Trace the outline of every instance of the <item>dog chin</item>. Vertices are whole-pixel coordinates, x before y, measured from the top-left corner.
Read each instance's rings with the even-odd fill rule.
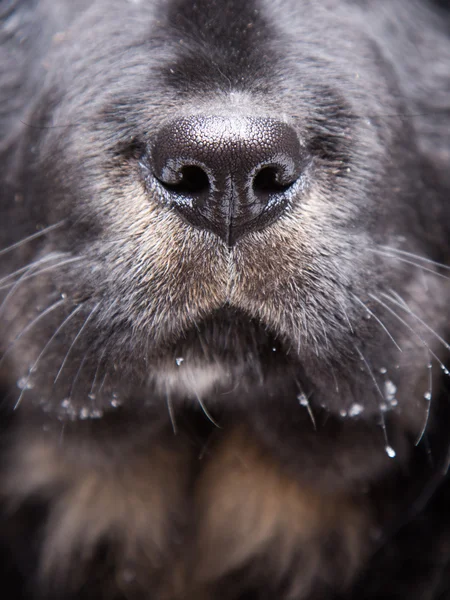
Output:
[[[190,363],[180,356],[175,358],[174,364],[170,363],[163,366],[149,376],[149,386],[155,390],[157,394],[161,396],[182,398],[189,402],[191,400],[196,401],[201,400],[219,388],[230,386],[231,372],[223,364],[217,363],[208,363],[204,361],[190,361]]]

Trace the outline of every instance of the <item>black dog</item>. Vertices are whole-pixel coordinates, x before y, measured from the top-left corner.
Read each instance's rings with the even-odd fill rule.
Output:
[[[0,5],[1,309],[2,463],[0,492],[3,518],[4,580],[17,584],[16,597],[49,599],[302,600],[342,598],[437,598],[445,595],[450,535],[445,478],[450,440],[447,376],[449,314],[450,186],[450,19],[444,4],[417,0],[108,0],[4,0]],[[417,577],[401,570],[408,560]]]

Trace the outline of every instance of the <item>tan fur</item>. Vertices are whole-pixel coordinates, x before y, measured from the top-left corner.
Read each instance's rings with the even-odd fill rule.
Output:
[[[352,580],[365,556],[369,516],[364,502],[345,494],[325,495],[293,479],[258,443],[243,426],[220,431],[203,464],[198,461],[198,455],[182,436],[163,435],[159,441],[150,443],[138,431],[134,443],[110,445],[111,456],[91,438],[72,447],[70,438],[60,443],[52,435],[30,440],[18,446],[3,488],[13,510],[31,495],[50,500],[51,507],[45,531],[41,567],[41,579],[52,589],[64,584],[75,590],[82,584],[83,568],[88,568],[98,544],[107,539],[112,545],[117,585],[131,598],[146,598],[146,588],[159,589],[159,598],[213,600],[217,582],[236,571],[256,566],[271,581],[288,582],[291,597],[297,600],[304,597],[319,580],[344,586]]]
[[[220,446],[212,456],[199,483],[197,506],[199,513],[199,556],[197,562],[197,575],[202,580],[213,580],[246,566],[254,560],[265,562],[269,578],[283,578],[293,571],[292,597],[299,598],[306,594],[316,578],[328,579],[330,566],[324,554],[330,535],[336,535],[339,542],[332,560],[343,567],[339,574],[343,586],[352,579],[365,554],[365,543],[369,519],[365,504],[343,494],[325,495],[292,479],[255,441],[244,428],[238,428],[230,435],[225,436]]]
[[[17,449],[2,491],[7,494],[12,511],[30,496],[50,500],[50,511],[45,531],[40,574],[45,586],[57,589],[62,583],[75,590],[82,582],[83,569],[88,567],[98,544],[105,541],[111,542],[118,586],[132,587],[137,580],[153,581],[167,562],[175,536],[174,529],[179,525],[180,505],[186,495],[190,458],[179,438],[173,438],[171,449],[161,443],[149,448],[148,442],[143,444],[142,434],[137,432],[135,441],[122,446],[116,439],[117,447],[110,445],[111,455],[105,454],[105,448],[90,439],[71,447],[71,440],[65,439],[61,444],[53,437],[29,440]]]

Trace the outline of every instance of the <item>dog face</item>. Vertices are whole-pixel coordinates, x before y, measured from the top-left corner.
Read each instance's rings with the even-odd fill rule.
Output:
[[[401,323],[403,318],[416,330],[419,318],[438,331],[445,321],[446,281],[399,259],[396,249],[439,258],[443,244],[435,190],[427,183],[412,121],[401,117],[414,109],[408,104],[392,66],[362,28],[363,15],[342,5],[319,7],[307,2],[277,9],[251,3],[243,10],[233,3],[200,5],[116,2],[106,12],[101,2],[80,13],[68,30],[53,37],[44,61],[45,83],[26,115],[27,128],[21,162],[19,194],[41,228],[58,224],[39,244],[31,258],[48,262],[49,270],[19,286],[20,310],[29,319],[37,308],[54,306],[60,292],[65,300],[29,333],[21,336],[17,377],[27,377],[47,339],[67,317],[71,319],[38,362],[30,381],[50,411],[60,411],[62,401],[70,395],[78,410],[90,409],[89,391],[98,366],[100,379],[109,373],[96,408],[106,410],[114,394],[152,396],[203,397],[238,388],[238,396],[258,395],[269,379],[298,381],[298,391],[341,415],[360,404],[371,416],[386,400],[377,388],[391,382],[406,413],[423,412],[422,396],[426,391],[427,346],[436,353],[440,343],[428,330],[420,331],[423,342]],[[205,227],[188,222],[156,171],[163,144],[166,126],[182,120],[202,122],[211,117],[218,119],[221,132],[254,118],[277,120],[290,128],[298,144],[298,172],[285,195],[281,212],[273,222],[242,234],[233,245]],[[24,321],[13,314],[12,339],[24,328]],[[83,356],[87,359],[72,394],[70,388]],[[58,373],[71,335],[78,339]],[[225,204],[225,187],[219,189],[215,205]],[[371,371],[389,370],[374,384]],[[123,391],[124,378],[133,381],[133,390]],[[323,40],[323,31],[331,20],[334,28]],[[396,293],[418,314],[411,316]],[[429,292],[421,291],[425,276]],[[239,172],[239,149],[234,170]]]
[[[29,44],[8,61],[7,81],[22,92],[8,104],[3,155],[8,163],[3,205],[12,227],[2,227],[5,247],[31,236],[2,257],[4,291],[3,315],[6,380],[20,382],[13,404],[25,415],[47,415],[49,420],[73,423],[123,414],[160,421],[199,406],[214,421],[244,415],[275,455],[322,480],[325,468],[332,489],[341,489],[350,480],[371,481],[390,468],[388,456],[408,456],[404,435],[421,435],[447,347],[443,341],[448,323],[448,281],[436,262],[447,259],[449,235],[444,203],[448,188],[440,165],[438,121],[420,115],[425,97],[443,86],[438,73],[450,54],[428,8],[397,1],[392,13],[356,2],[235,2],[171,0],[98,2],[54,7],[45,1],[34,11],[22,5],[12,11],[4,26]],[[404,41],[420,20],[441,45],[441,60],[429,62],[419,46],[411,56],[403,56]],[[348,432],[340,438],[338,467],[323,466],[335,446],[329,435],[314,437],[309,418],[324,412]],[[410,69],[412,63],[419,73],[429,72],[423,90],[418,90]],[[385,28],[404,21],[397,40]],[[14,75],[15,59],[23,69]],[[352,446],[364,449],[357,457]],[[351,474],[342,476],[343,463]]]

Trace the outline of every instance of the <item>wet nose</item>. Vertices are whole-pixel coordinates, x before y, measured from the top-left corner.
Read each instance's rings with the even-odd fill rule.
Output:
[[[295,130],[285,123],[272,118],[251,117],[204,116],[197,115],[178,119],[168,124],[159,131],[152,150],[152,163],[155,176],[162,186],[165,200],[193,227],[211,231],[231,246],[244,235],[267,227],[282,215],[291,200],[293,189],[301,174],[302,152]]]

